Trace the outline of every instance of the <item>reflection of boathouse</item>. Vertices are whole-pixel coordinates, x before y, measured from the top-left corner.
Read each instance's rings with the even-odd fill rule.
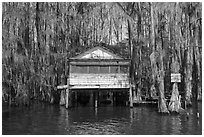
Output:
[[[79,104],[76,102],[88,103],[96,107],[99,105],[119,103],[128,104],[130,84],[129,77],[129,65],[130,63],[129,59],[123,59],[122,57],[118,56],[103,48],[99,47],[95,47],[75,57],[69,59],[69,75],[67,88],[67,92],[69,92],[67,96],[68,100],[66,104],[66,107],[71,104]]]

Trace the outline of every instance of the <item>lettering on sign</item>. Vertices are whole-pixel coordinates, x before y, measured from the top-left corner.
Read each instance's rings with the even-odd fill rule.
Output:
[[[179,73],[172,73],[171,76],[171,82],[181,82],[181,74]]]

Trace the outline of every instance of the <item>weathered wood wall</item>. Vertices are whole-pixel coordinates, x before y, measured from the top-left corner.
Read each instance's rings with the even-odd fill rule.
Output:
[[[71,73],[70,76],[70,84],[72,89],[79,88],[129,88],[129,75],[127,74],[93,74],[87,74],[75,73]]]

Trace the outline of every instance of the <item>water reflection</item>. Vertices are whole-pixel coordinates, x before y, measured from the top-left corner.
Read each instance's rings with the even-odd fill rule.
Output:
[[[97,116],[98,110],[98,108],[95,108],[95,116]]]
[[[168,120],[165,116],[161,116],[161,129],[163,134],[167,133],[168,131],[168,123],[169,125]]]
[[[173,117],[170,119],[172,124],[171,126],[172,128],[171,134],[177,134],[177,135],[182,133],[180,132],[181,128],[181,121],[179,117],[178,116],[174,116],[176,117]]]
[[[171,115],[163,116],[157,113],[157,108],[153,107],[135,107],[131,109],[128,107],[101,107],[97,108],[91,107],[78,107],[69,109],[65,109],[64,107],[50,105],[44,104],[39,104],[34,106],[29,109],[12,109],[8,112],[2,114],[2,130],[3,134],[40,134],[45,135],[54,134],[52,135],[61,134],[112,134],[132,134],[139,135],[176,134],[201,134],[202,126],[202,116],[201,107],[198,107],[198,109],[189,109],[188,111],[190,114],[188,120],[185,115]],[[197,117],[197,112],[201,113],[198,119]]]
[[[130,123],[134,122],[133,121],[134,115],[133,117],[134,113],[134,109],[130,109]]]

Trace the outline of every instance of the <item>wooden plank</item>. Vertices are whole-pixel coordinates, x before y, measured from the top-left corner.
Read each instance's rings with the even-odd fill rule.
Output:
[[[83,61],[73,61],[69,63],[72,65],[129,65],[129,62],[121,61],[110,61],[112,62],[108,61],[93,61],[89,62]]]
[[[70,86],[70,89],[128,89],[129,87],[129,85],[99,85],[101,86],[97,85],[91,85],[93,86],[87,85],[74,85]]]
[[[79,62],[81,61],[86,62],[94,62],[101,61],[108,62],[119,61],[126,62],[130,62],[130,59],[78,59],[70,58],[69,61],[72,62],[74,61]]]
[[[129,86],[129,79],[127,74],[70,74],[70,85],[83,85],[81,86],[86,85],[90,86],[101,85],[103,86],[106,85],[104,86],[111,85],[107,87],[115,87],[113,86],[122,87],[127,87],[128,84]]]
[[[66,91],[66,101],[65,99],[66,103],[66,105],[65,103],[67,109],[69,106],[69,88],[67,88]]]
[[[66,104],[66,108],[68,108],[70,104],[68,103],[70,102],[69,99],[70,93],[69,89],[70,91],[69,86],[70,80],[71,79],[67,78],[67,82],[66,95],[66,101],[65,99],[66,103],[65,106]]]
[[[68,88],[68,85],[61,85],[57,86],[57,89],[64,89]]]
[[[130,107],[131,109],[133,106],[133,102],[132,91],[132,87],[130,83],[129,94]]]

